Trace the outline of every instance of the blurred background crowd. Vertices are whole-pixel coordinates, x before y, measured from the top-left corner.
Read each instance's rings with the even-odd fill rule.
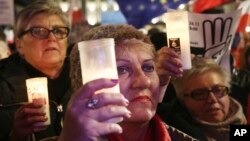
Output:
[[[164,19],[162,15],[166,12],[172,9],[183,10],[198,13],[220,13],[233,11],[242,7],[242,18],[231,49],[232,51],[233,67],[238,68],[247,68],[244,55],[242,55],[249,43],[249,38],[250,27],[247,27],[250,23],[248,16],[250,12],[250,2],[242,0],[217,0],[213,1],[201,0],[125,0],[127,1],[121,0],[55,0],[59,3],[63,11],[67,13],[71,24],[71,31],[69,39],[69,43],[72,44],[78,41],[79,34],[83,34],[87,30],[94,26],[106,24],[112,24],[127,23],[134,26],[146,34],[150,35],[161,32],[160,34],[166,33]],[[11,54],[10,53],[15,51],[15,48],[13,30],[14,20],[10,20],[10,22],[3,20],[10,14],[14,16],[9,19],[14,19],[18,12],[24,7],[36,0],[0,0],[2,9],[0,15],[1,20],[0,23],[0,50],[1,54],[0,58],[4,58]],[[158,38],[155,39],[158,39],[157,43],[160,44]],[[154,35],[158,37],[162,35]],[[163,45],[165,41],[161,41]]]

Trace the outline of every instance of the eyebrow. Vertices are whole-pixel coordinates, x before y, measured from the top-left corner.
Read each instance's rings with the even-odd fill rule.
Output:
[[[116,61],[121,61],[128,62],[132,62],[130,60],[124,59],[116,59]],[[151,61],[155,62],[155,59],[151,58],[153,59],[146,59],[142,62],[147,62]]]

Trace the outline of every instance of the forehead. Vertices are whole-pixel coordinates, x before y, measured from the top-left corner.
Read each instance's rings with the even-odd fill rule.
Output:
[[[47,27],[59,25],[61,26],[65,24],[64,23],[62,19],[57,15],[55,14],[41,13],[36,15],[30,20],[30,21],[27,27],[34,26],[49,26]]]
[[[132,52],[136,53],[140,52],[144,52],[148,54],[153,57],[155,57],[155,52],[154,48],[152,44],[149,44],[137,39],[126,39],[128,40],[124,40],[117,43],[115,48],[116,52],[117,55],[121,55],[126,52]]]
[[[213,71],[205,71],[205,72],[191,76],[185,83],[187,84],[184,86],[186,90],[188,90],[193,91],[191,90],[207,87],[211,87],[211,86],[219,84],[220,85],[225,85],[225,82],[223,82],[222,76],[219,74]]]

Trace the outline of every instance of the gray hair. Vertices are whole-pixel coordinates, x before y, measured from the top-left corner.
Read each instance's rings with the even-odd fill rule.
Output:
[[[68,27],[69,26],[69,22],[67,17],[65,13],[64,14],[57,2],[50,0],[39,0],[32,3],[20,11],[17,17],[16,23],[15,26],[15,38],[19,38],[22,33],[26,30],[27,26],[34,16],[35,16],[42,13],[46,13],[52,15],[54,14],[59,16],[65,25],[66,26]]]
[[[200,57],[197,56],[192,59],[192,68],[188,70],[184,70],[183,75],[183,77],[175,79],[173,82],[176,92],[178,98],[182,99],[183,98],[183,94],[185,94],[184,86],[189,78],[193,77],[193,76],[208,72],[209,71],[215,72],[215,73],[219,74],[219,75],[224,83],[225,86],[230,87],[230,80],[231,82],[230,74],[224,68],[220,66],[212,59]]]

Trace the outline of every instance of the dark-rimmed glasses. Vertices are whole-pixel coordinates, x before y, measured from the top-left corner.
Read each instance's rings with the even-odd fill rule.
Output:
[[[193,90],[190,94],[186,94],[183,96],[194,98],[192,99],[199,100],[203,100],[207,99],[210,93],[212,92],[216,98],[220,98],[228,94],[229,90],[229,88],[225,86],[217,85],[216,85],[212,86],[212,87],[208,89],[209,88],[204,88]]]
[[[21,33],[19,37],[20,37],[28,33],[29,33],[34,37],[38,39],[47,39],[49,36],[50,32],[52,32],[54,36],[58,39],[62,39],[66,38],[69,34],[69,30],[70,31],[68,27],[55,27],[52,29],[51,30],[43,27],[31,27],[31,28]]]

